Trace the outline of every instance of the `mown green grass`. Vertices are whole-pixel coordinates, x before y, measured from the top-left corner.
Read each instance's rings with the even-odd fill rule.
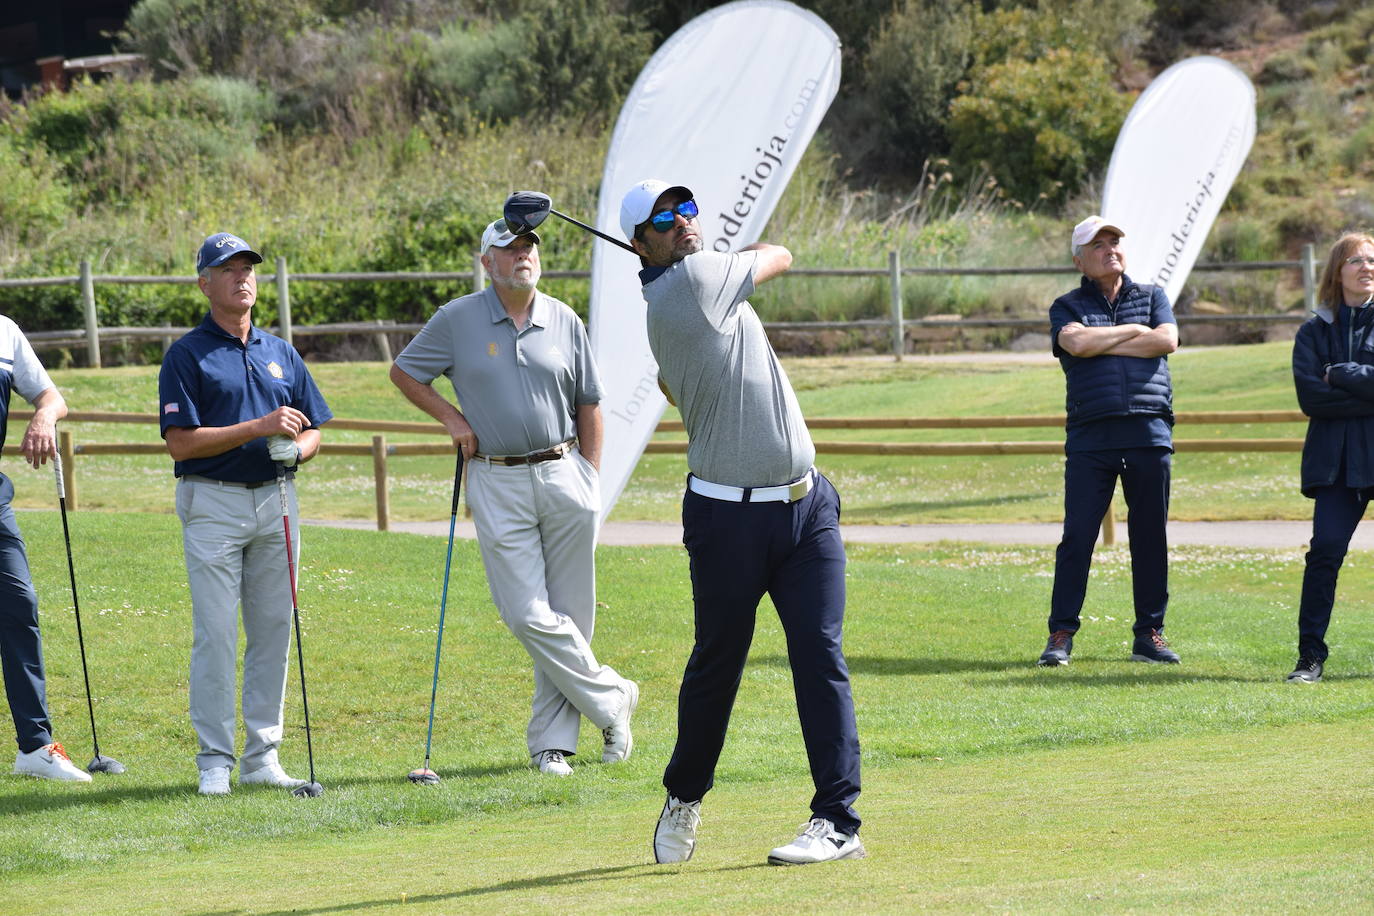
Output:
[[[839,487],[848,522],[889,524],[973,521],[1056,521],[1062,517],[1062,460],[1061,456],[915,457],[820,455],[818,463]],[[869,357],[784,360],[808,417],[872,417],[1060,415],[1063,409],[1063,376],[1056,363],[893,361]],[[1172,517],[1190,519],[1310,518],[1310,503],[1299,494],[1297,453],[1182,453],[1174,459]],[[1182,350],[1171,359],[1177,412],[1295,408],[1287,344]],[[90,508],[172,511],[171,459],[158,456],[79,456],[79,504]],[[326,431],[326,453],[301,476],[302,505],[308,518],[375,518],[372,461],[367,457],[328,455],[327,443],[369,443],[372,434],[334,429]],[[393,389],[380,363],[325,363],[311,368],[338,418],[426,420]],[[53,374],[73,409],[153,412],[156,404],[156,368],[122,368],[109,370],[69,370]],[[390,460],[390,500],[393,519],[423,520],[447,517],[453,462],[447,457],[399,457]],[[612,515],[612,520],[674,520],[679,517],[685,455],[645,455]],[[1062,427],[1045,428],[902,431],[813,431],[816,441],[960,442],[965,441],[1062,441]],[[1182,425],[1176,428],[1177,438],[1302,438],[1303,424]],[[71,423],[77,442],[158,442],[153,426]],[[51,483],[16,470],[19,506],[52,505]],[[400,435],[387,437],[391,442],[438,441],[434,437]]]
[[[79,513],[70,519],[102,749],[131,769],[82,787],[0,777],[0,894],[8,914],[42,911],[54,886],[91,895],[99,912],[241,913],[386,911],[400,905],[440,914],[476,904],[496,913],[549,905],[567,912],[788,912],[820,906],[893,913],[927,909],[1277,911],[1316,903],[1359,911],[1374,903],[1367,824],[1374,807],[1369,720],[1374,708],[1374,580],[1365,554],[1353,554],[1343,575],[1326,681],[1314,687],[1289,686],[1301,554],[1184,547],[1173,551],[1169,633],[1185,664],[1167,668],[1129,664],[1130,582],[1125,548],[1100,550],[1072,666],[1051,672],[1032,665],[1043,643],[1053,550],[953,545],[851,548],[846,636],[864,753],[867,861],[796,871],[762,868],[763,854],[805,818],[810,789],[779,626],[766,602],[694,862],[675,868],[652,867],[647,844],[674,735],[676,688],[692,635],[686,558],[678,548],[602,548],[599,554],[598,656],[642,684],[634,759],[616,768],[598,764],[598,733],[585,728],[571,780],[544,779],[524,767],[529,662],[492,609],[473,543],[456,545],[432,761],[445,780],[436,790],[411,786],[403,777],[422,760],[445,541],[441,538],[310,528],[304,535],[301,599],[317,768],[326,796],[302,801],[275,790],[239,790],[225,800],[195,795],[195,741],[186,713],[189,606],[176,519],[160,514]],[[51,511],[21,513],[41,600],[56,735],[81,763],[91,755],[59,521]],[[282,759],[294,773],[306,765],[294,669]]]

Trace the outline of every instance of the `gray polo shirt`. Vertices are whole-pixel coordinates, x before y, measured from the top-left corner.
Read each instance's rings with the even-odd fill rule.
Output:
[[[527,326],[518,332],[492,287],[443,304],[394,362],[415,380],[428,385],[441,374],[451,379],[460,408],[477,437],[480,452],[493,455],[521,455],[549,448],[576,435],[575,412],[578,405],[599,403],[603,393],[584,326],[570,307],[537,291]]]
[[[643,287],[650,345],[663,380],[680,409],[689,436],[688,465],[693,475],[712,482],[743,487],[779,485],[797,479],[814,464],[815,450],[790,382],[770,345],[760,320],[745,298],[753,292],[756,255],[752,252],[728,254],[706,250],[682,259]]]

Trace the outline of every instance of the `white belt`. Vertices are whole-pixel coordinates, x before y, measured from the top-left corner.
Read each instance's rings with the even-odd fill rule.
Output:
[[[709,498],[732,502],[796,502],[806,496],[814,486],[815,468],[808,470],[802,477],[788,484],[767,487],[743,488],[714,483],[690,474],[688,480],[688,488],[693,492]]]

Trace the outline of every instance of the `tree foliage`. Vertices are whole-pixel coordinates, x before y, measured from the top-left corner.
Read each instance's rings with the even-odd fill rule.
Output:
[[[972,59],[973,19],[975,8],[964,0],[905,0],[883,20],[864,57],[862,77],[867,91],[861,103],[867,128],[867,159],[883,171],[918,173],[925,161],[947,151],[946,124],[949,104]]]
[[[1084,52],[1056,49],[1031,62],[1016,58],[988,67],[981,76],[977,92],[961,96],[952,103],[949,127],[954,160],[964,166],[982,165],[1014,199],[1027,203],[1040,200],[1061,201],[1094,169],[1105,167],[1130,100],[1115,90],[1103,59]]]

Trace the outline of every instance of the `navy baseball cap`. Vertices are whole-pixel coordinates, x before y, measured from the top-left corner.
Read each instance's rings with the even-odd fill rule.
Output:
[[[248,244],[240,238],[227,232],[220,232],[210,236],[202,243],[197,256],[197,273],[209,267],[218,266],[235,255],[242,254],[249,256],[253,263],[260,263],[264,260],[262,256],[250,248]]]

